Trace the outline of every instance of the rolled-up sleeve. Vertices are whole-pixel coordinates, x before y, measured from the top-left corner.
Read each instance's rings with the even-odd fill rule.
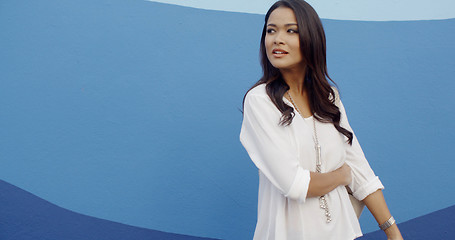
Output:
[[[284,126],[279,125],[281,114],[266,95],[256,95],[249,92],[245,99],[244,106],[243,121],[240,136],[240,140],[252,160],[256,166],[269,180],[276,187],[288,198],[302,202],[306,200],[310,179],[310,172],[300,166],[299,160],[290,147],[289,137]]]
[[[371,168],[352,129],[349,124],[346,113],[345,109],[340,100],[338,105],[339,109],[340,107],[341,117],[340,125],[350,131],[354,134],[352,144],[346,147],[346,163],[351,167],[352,171],[352,181],[349,187],[353,191],[353,196],[359,200],[362,200],[366,197],[379,189],[384,189],[384,187],[379,179]]]

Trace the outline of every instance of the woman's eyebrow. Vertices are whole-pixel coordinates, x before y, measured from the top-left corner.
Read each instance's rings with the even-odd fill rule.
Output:
[[[296,23],[289,23],[287,24],[283,25],[286,26],[299,25]],[[277,27],[277,25],[272,23],[268,24],[266,25],[268,26]]]

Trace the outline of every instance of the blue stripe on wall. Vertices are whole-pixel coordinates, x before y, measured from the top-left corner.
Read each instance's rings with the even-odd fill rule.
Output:
[[[435,239],[455,239],[455,228],[453,228],[455,221],[455,205],[420,217],[398,224],[401,231],[404,239],[420,240]],[[385,234],[381,230],[377,230],[377,231],[367,234],[363,237],[359,238],[359,240],[366,240],[385,239]]]
[[[1,179],[55,204],[79,213],[139,227],[177,233],[226,239],[251,239],[256,217],[257,191],[257,172],[238,141],[241,118],[239,110],[244,92],[259,78],[258,45],[263,16],[200,10],[142,1],[111,0],[91,1],[3,1],[0,10],[0,82],[0,137]],[[438,187],[455,180],[452,143],[455,139],[453,119],[455,115],[451,96],[455,86],[452,79],[455,74],[455,19],[439,21],[389,22],[323,21],[327,32],[329,72],[338,84],[353,127],[373,168],[386,186],[385,194],[395,218],[405,221],[453,205],[454,193]],[[376,222],[366,213],[360,218],[364,232],[376,230]]]
[[[169,233],[136,227],[96,218],[83,215],[61,208],[10,184],[0,180],[0,222],[0,238],[3,240],[32,240],[61,239],[84,240],[112,240],[116,239],[141,240],[153,239],[168,240],[202,240],[207,238],[196,237]]]
[[[210,239],[175,234],[135,227],[87,216],[83,215],[61,208],[10,184],[0,180],[0,221],[1,226],[0,235],[1,239],[8,240],[63,239],[84,240],[122,239],[139,240],[151,239],[170,240],[185,240]],[[455,223],[455,206],[450,207],[398,224],[401,230],[405,239],[421,240],[434,239],[455,239],[455,229],[452,227]],[[380,239],[384,238],[384,233],[380,230],[367,234],[358,240]]]

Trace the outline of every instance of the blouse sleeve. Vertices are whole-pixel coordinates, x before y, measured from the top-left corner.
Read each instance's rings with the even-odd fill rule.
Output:
[[[349,124],[345,110],[343,105],[340,100],[337,105],[340,109],[341,115],[340,125],[353,133],[353,138],[352,145],[347,144],[346,155],[346,163],[351,167],[352,171],[352,182],[347,186],[353,191],[353,196],[359,200],[362,200],[366,197],[379,189],[384,189],[384,187],[379,179],[375,174],[371,168],[352,129]]]
[[[310,171],[302,168],[299,163],[299,160],[292,149],[290,149],[289,137],[285,130],[286,127],[279,124],[282,115],[269,99],[268,96],[256,95],[249,92],[245,99],[244,106],[243,121],[240,136],[240,140],[252,160],[256,166],[272,183],[276,187],[288,198],[304,202],[306,198],[310,180]]]

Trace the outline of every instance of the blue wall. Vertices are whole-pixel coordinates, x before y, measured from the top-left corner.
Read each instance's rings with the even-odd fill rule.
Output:
[[[258,61],[258,44],[264,16],[258,15],[201,10],[143,1],[128,1],[124,0],[78,1],[5,1],[0,4],[0,148],[0,179],[71,211],[124,224],[174,233],[226,239],[251,239],[256,219],[257,172],[238,140],[241,121],[240,111],[243,94],[261,76]],[[455,193],[444,186],[454,181],[454,149],[450,145],[455,139],[453,119],[455,115],[451,94],[455,89],[453,78],[455,74],[455,19],[434,21],[390,22],[368,22],[324,20],[328,41],[328,58],[330,75],[338,84],[353,127],[371,164],[386,186],[385,193],[389,206],[397,219],[404,221],[453,205]],[[361,219],[364,232],[376,231],[376,224],[369,214],[364,214]]]

